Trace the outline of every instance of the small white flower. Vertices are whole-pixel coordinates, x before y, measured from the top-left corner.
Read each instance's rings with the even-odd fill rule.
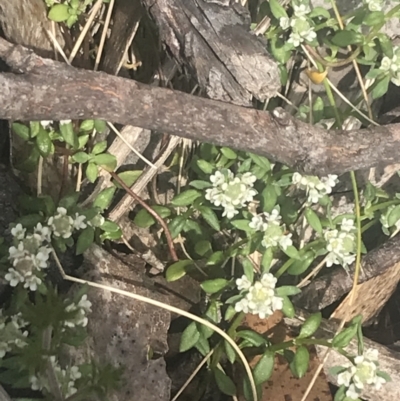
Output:
[[[88,220],[88,225],[92,226],[93,227],[100,227],[104,224],[105,220],[105,218],[101,215],[100,214],[96,216],[89,221]]]
[[[48,266],[48,261],[51,250],[50,248],[46,246],[41,246],[43,247],[40,247],[37,254],[36,253],[35,261],[37,266],[41,268],[47,268]]]
[[[268,225],[265,221],[262,215],[255,215],[257,216],[253,216],[251,222],[249,223],[249,227],[257,231],[265,231]]]
[[[91,308],[92,304],[88,299],[86,294],[84,294],[81,298],[77,306],[82,309],[87,313],[89,313],[91,312]]]
[[[367,4],[368,8],[371,12],[382,11],[383,7],[383,1],[381,0],[365,0],[366,4]]]
[[[40,236],[42,241],[42,242],[47,241],[49,242],[50,240],[51,233],[49,227],[45,226],[44,226],[40,223],[38,223],[34,229],[34,233]]]
[[[236,281],[236,285],[239,291],[244,290],[248,290],[251,286],[252,284],[245,275],[242,275],[242,277],[237,279]]]
[[[69,119],[65,119],[67,120],[60,120],[60,125],[66,125],[71,123],[73,121]]]
[[[25,278],[24,288],[28,288],[28,286],[31,291],[36,291],[39,284],[40,285],[42,282],[42,280],[33,274]]]
[[[305,16],[311,12],[311,10],[309,6],[304,4],[299,4],[301,5],[293,5],[293,7],[294,15],[299,18],[301,18]]]
[[[17,247],[13,246],[12,245],[9,249],[9,259],[17,259],[25,256],[24,246],[23,242],[20,242]]]
[[[291,238],[292,234],[288,234],[286,235],[281,237],[279,241],[279,245],[281,248],[281,249],[285,251],[288,248],[286,247],[292,246],[293,242]]]
[[[281,27],[283,30],[287,30],[290,26],[290,19],[287,17],[282,17],[279,19],[279,23]]]
[[[62,207],[57,207],[57,215],[50,217],[48,221],[48,225],[52,228],[53,234],[57,237],[61,237],[66,239],[70,237],[73,229],[74,221],[71,217],[67,215],[67,210]]]
[[[5,278],[8,282],[9,281],[10,286],[15,287],[20,283],[21,283],[24,281],[24,277],[14,269],[9,267],[8,272],[5,276]]]
[[[344,218],[341,223],[341,230],[347,232],[351,232],[355,230],[356,228],[353,219],[348,219]]]
[[[304,40],[303,38],[300,34],[295,32],[291,32],[290,37],[289,35],[288,43],[291,43],[295,48],[300,46],[301,42],[302,44]]]
[[[235,308],[236,312],[241,312],[248,313],[249,311],[248,303],[249,303],[247,299],[245,298],[244,298],[240,300],[240,301],[235,304]]]
[[[17,224],[14,228],[11,229],[11,233],[15,239],[21,240],[24,239],[25,234],[26,230],[27,229],[23,228],[21,224]]]
[[[359,392],[358,394],[357,389],[354,384],[351,384],[347,390],[346,393],[346,397],[347,397],[351,399],[356,400],[359,398]]]
[[[350,370],[345,370],[345,371],[339,374],[338,375],[337,382],[339,386],[344,385],[345,387],[349,387],[350,385],[350,383],[354,373]]]
[[[79,213],[76,213],[75,216],[74,223],[73,223],[76,230],[84,229],[88,226],[87,225],[85,222],[86,218],[87,217],[83,215],[79,215]]]
[[[82,375],[80,371],[79,372],[79,367],[76,366],[72,366],[70,369],[70,378],[74,380],[76,380],[82,377]]]

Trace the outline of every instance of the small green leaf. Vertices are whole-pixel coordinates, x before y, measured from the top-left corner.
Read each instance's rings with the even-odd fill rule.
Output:
[[[313,335],[316,331],[320,325],[322,318],[322,316],[320,312],[318,312],[308,317],[305,321],[301,327],[300,333],[298,337],[299,338],[307,338]]]
[[[329,11],[326,8],[322,7],[314,7],[311,12],[308,15],[309,18],[320,17],[322,17],[328,20],[331,18]]]
[[[378,36],[379,43],[382,50],[385,56],[390,57],[388,58],[392,59],[394,54],[393,49],[393,45],[392,41],[388,36],[387,34],[379,33],[378,32],[377,38]]]
[[[282,296],[283,302],[282,313],[283,311],[284,315],[290,318],[293,318],[295,315],[295,311],[294,307],[292,303],[287,296]]]
[[[202,195],[201,194],[200,192],[194,189],[189,189],[177,195],[172,199],[171,204],[175,206],[185,206],[192,205],[195,200]]]
[[[270,270],[272,261],[273,259],[273,252],[272,248],[268,248],[264,253],[262,258],[261,265],[263,274],[264,272],[268,272]]]
[[[285,9],[284,8],[279,2],[278,0],[269,0],[269,4],[271,9],[271,11],[274,17],[279,20],[279,19],[284,17],[287,18],[288,16]]]
[[[231,149],[226,147],[222,147],[220,150],[220,151],[226,158],[230,160],[234,160],[237,159],[237,154]]]
[[[304,376],[308,369],[309,362],[310,356],[308,351],[306,347],[302,346],[300,346],[299,348],[298,346],[296,353],[292,362],[290,365],[292,371],[295,375],[297,378],[301,378]]]
[[[240,230],[247,232],[254,232],[254,231],[249,225],[249,220],[245,219],[241,219],[239,220],[234,220],[230,222],[232,226]]]
[[[194,264],[192,260],[181,260],[179,261],[174,263],[167,268],[166,275],[166,279],[168,282],[172,282],[177,280],[181,278],[186,275],[186,268]]]
[[[101,166],[106,170],[108,171],[112,171],[116,168],[117,162],[115,156],[110,154],[104,153],[103,154],[99,154],[94,156],[93,161],[94,163]]]
[[[350,45],[363,43],[364,37],[363,35],[357,32],[349,30],[340,30],[334,35],[332,39],[332,43],[338,46],[342,47],[346,47]]]
[[[12,130],[20,137],[25,141],[28,141],[30,138],[30,130],[26,125],[18,123],[13,123],[12,126]]]
[[[307,208],[305,211],[305,215],[306,219],[309,224],[316,232],[321,234],[323,230],[322,225],[318,216],[311,208]]]
[[[297,260],[288,268],[287,273],[291,275],[299,275],[305,272],[308,268],[313,262],[315,258],[315,254],[311,251],[307,251],[300,260]]]
[[[65,142],[73,148],[76,149],[80,148],[79,147],[79,143],[77,134],[74,131],[73,127],[72,122],[61,123],[61,121],[59,125],[61,135]]]
[[[103,141],[96,143],[92,150],[92,154],[97,155],[103,153],[107,148],[107,141]]]
[[[375,11],[373,12],[367,13],[363,21],[364,24],[368,26],[378,26],[385,23],[385,15],[383,11]]]
[[[210,208],[206,206],[201,206],[197,208],[201,214],[201,215],[206,222],[210,225],[210,227],[217,231],[220,231],[220,225],[219,220],[215,212]]]
[[[226,355],[230,363],[232,364],[235,362],[236,358],[236,353],[232,346],[225,340],[224,341],[224,347]]]
[[[29,126],[30,124],[30,136],[31,138],[35,138],[39,133],[41,129],[41,125],[39,121],[30,121]],[[44,130],[43,127],[42,130]]]
[[[41,156],[46,157],[50,154],[53,148],[53,144],[47,131],[43,129],[39,129],[39,133],[36,137],[36,145],[41,155]]]
[[[201,160],[197,160],[197,166],[206,174],[212,174],[212,173],[214,170],[214,166],[208,162],[204,160],[200,159]]]
[[[260,384],[263,383],[268,380],[271,376],[273,372],[274,366],[274,353],[270,351],[266,351],[259,360],[254,368],[253,374],[254,378],[256,384]]]
[[[98,208],[102,212],[107,209],[110,205],[114,196],[116,189],[115,187],[110,187],[101,191],[97,196],[93,203],[93,206]]]
[[[82,254],[93,244],[94,240],[94,231],[93,227],[89,226],[87,226],[80,234],[77,240],[76,249],[76,255],[80,255]]]
[[[373,99],[377,99],[381,97],[387,93],[390,81],[390,75],[386,75],[381,79],[374,84],[372,91],[372,97]]]
[[[338,348],[340,349],[345,347],[348,346],[351,341],[357,333],[357,325],[353,325],[343,330],[335,336],[332,342],[333,347]]]
[[[285,249],[282,249],[285,254],[291,258],[296,259],[301,259],[300,255],[297,249],[293,246],[289,246]]]
[[[172,238],[175,238],[181,233],[185,226],[187,222],[187,217],[183,216],[184,215],[179,215],[174,218],[168,223],[168,227],[170,231]]]
[[[151,216],[149,212],[145,209],[141,209],[136,215],[133,221],[136,226],[143,228],[147,228],[155,224],[155,220],[153,216]]]
[[[84,120],[80,125],[80,131],[93,131],[94,127],[94,120]]]
[[[82,135],[78,136],[79,149],[80,149],[84,148],[87,143],[89,139],[89,135],[87,134]]]
[[[394,226],[400,219],[400,205],[397,205],[391,210],[387,217],[387,221],[389,226],[390,227]]]
[[[227,286],[229,282],[228,280],[220,278],[216,278],[218,279],[208,280],[204,281],[200,286],[206,293],[211,294],[217,293]]]
[[[97,132],[101,133],[105,132],[107,125],[105,121],[104,120],[100,120],[96,119],[95,121],[94,119],[94,128],[95,128]]]
[[[262,156],[257,155],[252,153],[249,153],[249,155],[252,160],[255,164],[263,169],[265,173],[271,170],[271,165],[268,159]]]
[[[87,153],[85,152],[76,152],[72,157],[72,159],[73,161],[81,164],[86,163],[89,159],[89,157]]]
[[[183,332],[181,338],[179,350],[180,352],[184,352],[189,350],[190,349],[195,346],[195,345],[198,341],[200,337],[200,333],[195,322],[191,322],[186,328]]]
[[[112,221],[108,220],[106,220],[100,227],[102,230],[111,233],[118,233],[120,232],[120,228],[118,224]]]
[[[211,186],[211,183],[207,181],[197,180],[193,180],[195,181],[191,181],[189,185],[197,189],[201,190],[212,187]]]
[[[301,289],[295,286],[283,286],[276,288],[276,294],[279,296],[292,296],[301,293]]]
[[[87,167],[86,170],[86,176],[88,180],[92,183],[94,183],[96,180],[98,176],[98,169],[97,165],[92,162],[89,162]]]
[[[206,240],[202,240],[198,242],[197,241],[194,248],[196,253],[201,256],[204,256],[211,252],[212,252],[212,247],[210,241]]]
[[[246,258],[245,258],[241,261],[243,267],[244,273],[247,279],[252,283],[254,279],[254,267],[250,260]]]
[[[137,180],[141,175],[142,174],[142,170],[130,170],[132,171],[127,171],[119,173],[118,176],[125,184],[126,186],[131,187]],[[120,184],[114,180],[113,179],[114,186],[115,184],[118,188],[122,188]]]
[[[264,212],[266,212],[270,213],[273,209],[276,204],[278,196],[275,185],[271,184],[267,184],[262,192],[262,208]]]
[[[70,15],[68,11],[68,5],[66,4],[57,4],[52,6],[48,14],[48,18],[53,21],[58,22],[63,22],[67,20],[70,16]]]
[[[216,265],[219,263],[223,262],[225,259],[224,253],[221,251],[216,251],[209,257],[207,261],[207,265]]]
[[[200,335],[199,339],[195,345],[195,348],[199,351],[201,355],[206,356],[210,351],[210,346],[208,341],[202,334],[200,330]]]
[[[80,193],[78,192],[73,192],[65,196],[59,201],[58,206],[67,209],[68,211],[76,206],[79,199]]]
[[[266,339],[261,335],[251,330],[241,330],[236,333],[237,337],[245,340],[249,343],[256,347],[259,347],[266,344]]]
[[[213,370],[216,383],[220,391],[225,394],[230,396],[234,396],[236,393],[236,389],[235,385],[231,379],[224,373],[223,373],[220,369],[216,368]]]

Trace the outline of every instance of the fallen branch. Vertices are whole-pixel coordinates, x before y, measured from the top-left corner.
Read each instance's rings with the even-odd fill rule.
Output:
[[[400,162],[400,124],[349,131],[329,131],[301,122],[278,107],[271,113],[193,96],[176,91],[148,86],[137,82],[100,73],[77,69],[51,60],[43,59],[23,47],[13,45],[0,39],[0,56],[19,74],[6,73],[0,74],[0,85],[2,89],[0,96],[0,118],[12,120],[50,120],[100,118],[113,122],[138,126],[187,138],[257,153],[298,170],[312,174],[325,175],[329,173],[338,173]]]

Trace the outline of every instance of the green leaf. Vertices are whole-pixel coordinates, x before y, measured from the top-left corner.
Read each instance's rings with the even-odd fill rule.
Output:
[[[313,335],[316,331],[320,325],[322,318],[322,316],[320,312],[318,312],[308,317],[305,321],[301,327],[300,333],[298,337],[299,338],[307,338]]]
[[[177,237],[182,231],[184,228],[188,218],[182,215],[179,215],[173,219],[168,223],[168,227],[170,231],[171,235],[173,239]]]
[[[39,223],[43,223],[43,218],[41,215],[37,214],[27,214],[29,215],[25,215],[17,219],[17,223],[19,223],[25,228],[32,228],[38,224]]]
[[[195,348],[199,351],[201,355],[206,356],[210,351],[210,346],[208,341],[202,334],[200,330],[200,335],[199,339],[195,345]]]
[[[192,205],[195,200],[202,195],[201,194],[200,192],[194,189],[189,189],[177,195],[172,199],[171,204],[175,206],[185,206]]]
[[[271,169],[271,165],[268,159],[262,156],[257,155],[252,153],[249,153],[249,155],[252,160],[257,166],[261,167],[264,171],[265,172],[269,172]]]
[[[101,120],[96,119],[95,121],[94,119],[94,128],[95,128],[97,132],[101,133],[105,132],[107,126],[106,122],[107,121]]]
[[[345,347],[348,346],[351,341],[357,333],[357,325],[353,325],[343,330],[335,336],[332,342],[333,347],[338,348],[340,349]]]
[[[68,11],[68,5],[66,4],[57,4],[52,6],[48,14],[48,18],[53,21],[58,22],[63,22],[67,20],[70,16],[70,15]]]
[[[80,125],[80,131],[93,131],[94,127],[94,120],[84,120]]]
[[[315,258],[315,254],[311,251],[307,251],[300,260],[297,260],[288,268],[287,273],[291,275],[299,275],[305,272],[313,262]]]
[[[279,296],[292,296],[301,293],[301,289],[295,286],[283,286],[276,288],[276,294]]]
[[[385,15],[383,11],[375,11],[373,12],[367,13],[363,21],[364,24],[368,26],[377,26],[385,23]]]
[[[133,221],[136,226],[143,228],[147,228],[155,224],[155,220],[153,216],[152,217],[146,209],[141,209],[136,215]]]
[[[39,133],[41,129],[41,125],[39,121],[30,121],[29,126],[30,124],[30,136],[31,138],[35,138]],[[44,130],[43,127],[42,130]]]
[[[331,18],[330,14],[328,10],[322,7],[314,7],[311,12],[308,15],[309,18],[320,17],[322,17],[328,20]]]
[[[92,162],[89,162],[87,167],[86,170],[86,176],[88,180],[92,183],[94,183],[96,180],[98,176],[98,169],[97,165]]]
[[[68,211],[76,206],[79,199],[80,193],[78,192],[73,192],[65,196],[59,201],[58,206],[67,209]]]
[[[202,190],[208,188],[209,188],[212,186],[210,182],[201,180],[193,180],[195,181],[191,181],[189,185],[197,189]]]
[[[243,267],[244,273],[248,280],[252,283],[254,279],[254,267],[253,265],[248,258],[244,258],[241,262]]]
[[[253,374],[254,378],[256,384],[261,384],[268,380],[271,376],[273,372],[274,368],[274,353],[267,350],[262,356],[254,368]]]
[[[89,226],[87,226],[80,234],[77,240],[76,247],[76,255],[80,255],[82,254],[93,244],[94,240],[94,232],[95,234],[93,227]]]
[[[110,205],[114,196],[116,189],[115,187],[110,187],[101,191],[97,196],[93,203],[93,207],[97,207],[102,212],[107,209]]]
[[[120,232],[120,228],[118,224],[112,221],[108,220],[106,220],[100,227],[102,230],[111,233],[118,233]]]
[[[324,115],[324,103],[321,97],[318,96],[313,105],[313,115],[314,123],[316,123],[323,119]]]
[[[318,216],[311,208],[306,208],[305,212],[305,216],[307,221],[309,224],[316,232],[321,234],[323,230],[322,225]]]
[[[374,84],[372,91],[372,97],[373,99],[377,99],[381,97],[387,93],[390,81],[390,75],[386,75],[381,79]]]
[[[206,240],[202,240],[198,242],[196,242],[194,249],[197,254],[201,256],[204,256],[209,253],[212,252],[212,247],[210,241]]]
[[[53,144],[47,131],[43,129],[40,129],[38,134],[36,137],[36,145],[40,153],[43,157],[47,157],[51,152],[53,147]]]
[[[343,385],[341,385],[338,390],[337,390],[335,394],[334,401],[343,401],[347,398],[346,395],[347,387],[346,387]]]
[[[232,346],[225,340],[224,341],[224,347],[226,355],[230,363],[232,364],[235,362],[236,358],[236,353]]]
[[[292,48],[288,47],[285,42],[278,37],[277,38],[276,36],[271,39],[270,43],[270,47],[271,53],[273,56],[278,62],[280,66],[284,66],[290,58],[292,54]],[[282,80],[282,75],[281,77],[281,82]]]
[[[74,131],[73,127],[72,122],[62,123],[60,122],[59,126],[61,135],[65,142],[73,148],[76,149],[80,148],[79,147],[79,143],[77,134]]]
[[[363,35],[354,31],[348,30],[340,30],[334,35],[332,39],[332,43],[338,46],[342,47],[346,47],[350,45],[363,43],[364,37]]]
[[[302,346],[300,346],[299,348],[298,346],[296,353],[292,362],[290,365],[292,371],[295,375],[297,378],[301,378],[304,376],[308,369],[309,362],[310,356],[308,351],[306,347]]]
[[[181,260],[179,261],[174,263],[167,268],[166,275],[166,279],[168,282],[172,282],[177,280],[181,278],[186,275],[186,268],[194,264],[192,260]]]
[[[293,318],[295,315],[295,311],[294,307],[292,303],[287,296],[282,296],[283,302],[282,313],[283,311],[284,315],[290,318]]]
[[[213,370],[216,383],[220,391],[225,394],[230,396],[234,396],[236,393],[236,389],[235,385],[231,379],[223,372],[220,369],[216,368]]]
[[[390,57],[388,58],[392,59],[394,54],[393,49],[393,45],[392,41],[388,36],[387,34],[379,33],[377,35],[379,42],[381,48],[385,56]]]
[[[200,159],[201,160],[197,160],[197,166],[206,174],[212,174],[212,173],[214,170],[214,166],[208,162],[204,160]]]
[[[201,287],[205,292],[209,294],[213,294],[219,292],[229,284],[229,281],[225,279],[221,278],[216,278],[218,279],[207,280],[200,284]]]
[[[222,147],[220,150],[220,151],[226,158],[230,160],[234,160],[237,159],[237,154],[231,149],[226,147]]]
[[[219,231],[220,231],[220,225],[219,220],[215,212],[210,208],[206,206],[201,206],[197,208],[201,214],[203,218],[214,230]]]
[[[270,269],[273,258],[273,252],[272,248],[268,248],[264,253],[262,258],[261,265],[263,274],[264,272],[268,272]]]
[[[256,347],[259,347],[266,344],[266,339],[261,335],[251,330],[241,330],[236,333],[236,336],[245,340],[249,343]]]
[[[142,174],[142,170],[130,170],[132,171],[127,171],[119,173],[118,176],[124,183],[126,186],[131,187],[137,180],[141,175]],[[114,185],[119,188],[121,189],[122,187],[119,183],[114,180],[113,181]]]
[[[12,126],[12,130],[20,137],[25,141],[28,141],[30,138],[30,130],[26,125],[18,123],[13,123]]]
[[[387,221],[389,226],[390,227],[394,226],[400,219],[400,205],[396,205],[390,212],[387,217]]]
[[[40,156],[39,149],[38,151],[37,147],[32,147],[29,156],[24,160],[20,163],[16,165],[16,169],[26,172],[33,172],[37,167]]]
[[[89,139],[89,135],[87,134],[82,135],[78,136],[79,149],[80,149],[84,148],[87,143]]]
[[[262,198],[262,208],[264,212],[268,212],[269,213],[272,211],[276,204],[278,197],[278,196],[275,185],[271,184],[267,184],[261,194]]]
[[[280,18],[285,17],[287,18],[288,16],[285,9],[284,8],[279,2],[278,0],[269,0],[269,4],[271,9],[271,11],[274,17],[279,20]]]
[[[291,258],[296,259],[300,259],[300,256],[298,250],[293,246],[289,246],[285,249],[286,250],[282,249],[285,254]]]
[[[239,220],[235,220],[231,221],[231,225],[236,228],[243,231],[247,232],[251,232],[255,231],[249,226],[249,220],[245,219],[241,219]]]
[[[101,166],[106,170],[108,171],[112,171],[116,168],[117,164],[117,162],[115,156],[110,154],[104,153],[103,154],[99,154],[94,157],[93,160],[94,163]]]
[[[76,152],[72,157],[72,159],[73,161],[81,164],[86,163],[89,159],[89,157],[87,153],[85,152]]]
[[[209,257],[207,261],[207,265],[216,265],[224,261],[225,259],[224,253],[221,251],[216,251]]]
[[[180,352],[184,352],[190,349],[195,346],[195,345],[198,341],[200,337],[200,333],[195,322],[191,322],[186,328],[183,332],[181,338],[179,350]]]
[[[103,141],[96,143],[92,150],[91,154],[97,155],[103,153],[107,148],[107,141]]]

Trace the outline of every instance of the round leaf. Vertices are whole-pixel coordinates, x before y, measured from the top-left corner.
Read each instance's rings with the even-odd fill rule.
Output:
[[[218,279],[208,280],[204,281],[201,285],[201,287],[206,293],[213,294],[218,292],[227,286],[229,282],[228,280],[220,278],[216,278]]]
[[[82,164],[87,162],[89,158],[88,154],[84,152],[77,152],[72,156],[72,160],[75,162]]]
[[[177,262],[176,262],[168,267],[166,273],[166,279],[168,282],[172,282],[177,280],[181,278],[186,275],[186,268],[194,263],[193,262],[192,260],[182,260]]]
[[[67,20],[70,16],[70,15],[68,11],[68,5],[66,4],[57,4],[52,6],[48,14],[48,18],[53,21],[58,22],[63,22]]]

